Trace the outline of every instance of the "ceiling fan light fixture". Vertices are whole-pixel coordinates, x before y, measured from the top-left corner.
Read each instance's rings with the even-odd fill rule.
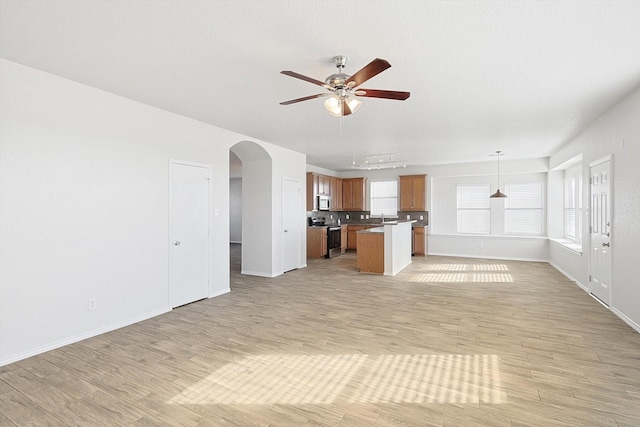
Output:
[[[345,74],[343,70],[347,60],[346,56],[340,55],[333,58],[338,71],[326,78],[324,82],[289,70],[281,71],[282,74],[302,80],[324,88],[329,91],[331,96],[324,103],[325,108],[331,116],[341,118],[356,112],[360,107],[362,103],[356,96],[361,96],[386,99],[405,100],[410,96],[409,92],[394,91],[373,89],[357,89],[360,85],[392,66],[385,59],[376,58],[353,75]],[[329,95],[324,93],[312,95],[281,102],[280,105],[289,105],[304,101],[315,99]]]
[[[340,99],[336,95],[332,95],[324,101],[324,105],[325,109],[329,112],[329,114],[335,117],[340,117],[342,114]]]
[[[348,96],[347,96],[345,100],[345,102],[348,106],[352,113],[355,113],[360,107],[362,103],[362,102],[354,97]]]

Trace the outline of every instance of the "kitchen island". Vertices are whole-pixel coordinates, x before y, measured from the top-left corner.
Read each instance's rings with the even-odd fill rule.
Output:
[[[387,222],[379,227],[371,228],[357,232],[357,259],[358,267],[361,272],[375,273],[394,276],[408,266],[411,262],[412,244],[411,231],[411,224],[417,222],[414,220],[408,220],[404,221],[399,221]]]

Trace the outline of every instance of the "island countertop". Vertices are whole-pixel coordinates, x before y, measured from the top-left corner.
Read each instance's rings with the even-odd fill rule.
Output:
[[[357,231],[356,233],[358,234],[377,233],[384,233],[385,226],[396,226],[401,224],[410,223],[414,223],[418,221],[414,220],[400,220],[398,221],[391,221],[383,223],[381,223],[378,227],[370,228],[363,230]]]
[[[362,230],[357,232],[357,264],[360,272],[375,273],[393,276],[411,264],[412,240],[411,224],[416,220],[407,220],[390,223],[386,223],[382,226]]]

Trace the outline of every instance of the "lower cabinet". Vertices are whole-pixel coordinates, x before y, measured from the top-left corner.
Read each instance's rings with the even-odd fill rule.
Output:
[[[347,248],[349,249],[356,250],[357,248],[357,231],[363,230],[365,226],[349,225],[348,227]]]
[[[342,225],[341,228],[341,253],[345,253],[347,249],[348,235],[348,225]]]
[[[321,258],[326,256],[327,252],[327,227],[307,227],[307,258]]]
[[[427,256],[427,240],[426,227],[422,226],[417,226],[412,228],[413,246],[413,255],[418,256]]]
[[[365,229],[378,227],[381,225],[348,225],[347,240],[347,249],[357,250],[357,232]]]

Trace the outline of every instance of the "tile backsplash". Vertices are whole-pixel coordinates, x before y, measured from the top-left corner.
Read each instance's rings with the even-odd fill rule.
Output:
[[[340,211],[336,212],[326,211],[316,211],[312,212],[307,212],[307,217],[324,217],[327,224],[332,224],[337,223],[339,218],[341,224],[380,224],[381,221],[379,217],[374,218],[370,218],[370,211]],[[408,215],[410,220],[416,220],[415,226],[429,226],[429,215],[428,211],[411,211],[413,212],[398,211],[398,220],[407,220]]]

